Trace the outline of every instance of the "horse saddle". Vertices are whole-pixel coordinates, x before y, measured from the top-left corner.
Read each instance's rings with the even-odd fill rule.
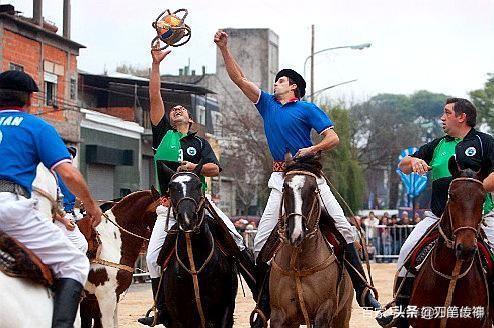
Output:
[[[321,217],[319,223],[319,227],[323,236],[324,236],[328,246],[333,250],[340,263],[343,259],[343,250],[342,246],[346,243],[344,238],[338,231],[331,216],[323,209],[321,212]],[[274,228],[260,252],[257,259],[256,263],[267,263],[274,257],[281,244],[277,227]]]
[[[437,242],[439,235],[437,227],[429,232],[415,247],[410,254],[410,255],[404,266],[408,271],[415,275],[417,275],[422,265],[429,256]],[[477,245],[479,251],[481,263],[489,279],[493,277],[494,273],[494,263],[492,251],[484,238],[478,238]]]
[[[54,281],[52,272],[48,266],[42,262],[40,258],[18,241],[4,232],[0,230],[0,271],[11,277],[24,278],[30,280],[35,283],[50,287]]]

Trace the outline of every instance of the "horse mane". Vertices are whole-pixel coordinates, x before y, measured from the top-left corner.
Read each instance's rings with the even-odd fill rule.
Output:
[[[285,174],[291,171],[307,171],[314,174],[321,179],[323,173],[322,170],[322,165],[320,161],[320,156],[314,155],[312,156],[306,156],[298,158],[294,158],[292,161],[286,162],[286,166],[284,170],[284,174]]]
[[[468,178],[479,179],[478,174],[479,173],[469,168],[465,169],[460,171],[459,172],[458,176],[454,177],[455,178],[463,177]]]
[[[139,190],[141,191],[136,191],[124,197],[119,201],[111,206],[112,210],[113,211],[117,211],[123,207],[126,206],[134,206],[136,205],[138,201],[140,201],[143,195],[144,194],[148,194],[152,196],[152,192],[149,190]]]

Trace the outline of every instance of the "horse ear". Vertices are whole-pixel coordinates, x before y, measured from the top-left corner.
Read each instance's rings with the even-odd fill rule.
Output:
[[[448,168],[453,178],[457,177],[459,174],[460,170],[456,161],[456,160],[455,156],[451,156],[448,162]]]
[[[151,192],[154,199],[159,199],[161,197],[159,193],[153,184],[151,187]]]
[[[290,151],[286,150],[288,151],[286,152],[284,157],[285,163],[286,166],[294,162],[293,159],[292,155],[291,155]]]
[[[159,160],[157,162],[157,166],[158,180],[161,192],[163,195],[168,189],[168,187],[171,177],[176,173],[166,165],[163,161]]]
[[[192,172],[199,176],[200,175],[204,164],[202,160],[196,165],[196,166]]]

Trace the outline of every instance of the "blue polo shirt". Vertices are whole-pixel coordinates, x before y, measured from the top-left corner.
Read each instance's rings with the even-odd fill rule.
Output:
[[[74,194],[70,191],[58,174],[57,173],[58,178],[58,182],[60,189],[60,190],[63,195],[63,201],[64,211],[68,213],[74,211],[75,204],[76,198]]]
[[[71,162],[71,158],[69,153],[61,138],[53,127],[41,119],[27,113],[17,110],[9,110],[0,110],[0,179],[7,180],[18,184],[24,187],[30,194],[32,189],[32,183],[35,177],[37,165],[41,162],[48,168],[52,169],[59,164],[63,162]]]
[[[260,98],[255,105],[262,117],[264,122],[264,128],[270,151],[275,161],[283,161],[286,151],[289,150],[292,155],[295,155],[299,149],[313,146],[310,136],[311,129],[314,129],[317,133],[321,133],[328,128],[333,127],[333,123],[324,111],[319,108],[315,104],[303,101],[297,101],[289,102],[283,105],[272,95],[261,90]]]

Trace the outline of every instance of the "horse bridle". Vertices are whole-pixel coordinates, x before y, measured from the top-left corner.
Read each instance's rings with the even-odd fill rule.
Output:
[[[465,230],[471,230],[475,233],[476,239],[480,232],[481,220],[476,228],[471,226],[461,226],[457,228],[454,227],[451,217],[450,203],[449,201],[451,185],[457,181],[467,181],[477,183],[483,187],[483,183],[477,179],[465,177],[461,177],[453,180],[451,182],[448,189],[448,202],[446,206],[448,214],[450,227],[452,234],[451,238],[446,235],[442,228],[440,224],[438,225],[438,229],[441,235],[444,240],[447,247],[451,249],[455,249],[456,243],[456,235],[458,231]],[[444,217],[444,214],[441,219],[441,221]]]
[[[285,196],[283,192],[281,201],[278,226],[278,230],[279,236],[282,242],[286,243],[287,241],[285,234],[288,224],[288,218],[295,216],[301,216],[304,223],[308,226],[309,221],[316,213],[316,220],[314,225],[314,229],[308,233],[305,237],[305,239],[314,237],[319,229],[319,223],[321,211],[321,206],[316,206],[320,204],[319,203],[320,192],[319,188],[317,184],[317,176],[311,172],[299,170],[296,170],[285,173],[285,176],[290,175],[303,175],[313,177],[316,181],[316,197],[314,197],[309,213],[306,216],[301,213],[297,213],[293,212],[288,214],[284,213],[283,212]]]
[[[198,201],[191,197],[187,197],[180,198],[175,205],[170,197],[171,205],[175,219],[177,216],[177,211],[178,207],[182,202],[187,201],[191,201],[194,205],[195,210],[194,213],[198,216],[200,216],[200,220],[198,224],[194,228],[190,230],[184,230],[179,226],[178,230],[170,231],[168,228],[169,217],[170,211],[168,211],[166,222],[166,228],[167,232],[171,232],[177,233],[175,232],[181,231],[185,233],[198,233],[201,226],[204,220],[205,215],[204,211],[205,205],[205,198],[203,194]],[[171,182],[177,175],[189,174],[194,176],[200,179],[198,175],[193,172],[176,172],[170,179]]]
[[[204,207],[205,209],[205,198],[202,194],[198,202],[193,197],[184,197],[178,200],[178,201],[175,205],[170,198],[171,205],[175,218],[177,218],[177,210],[179,205],[184,201],[191,201],[194,205],[196,215],[200,217],[200,221],[193,229],[187,230],[183,230],[179,224],[177,229],[172,232],[176,233],[181,231],[185,234],[186,246],[190,269],[183,263],[178,254],[178,236],[175,241],[175,256],[180,266],[188,273],[192,276],[195,298],[196,307],[201,321],[201,327],[206,328],[206,321],[202,305],[199,286],[198,274],[203,271],[214,255],[215,243],[212,233],[209,230],[209,235],[212,241],[211,251],[206,259],[199,269],[196,269],[192,247],[192,244],[190,235],[193,233],[198,233],[203,223],[205,216]],[[193,172],[177,172],[171,177],[170,182],[179,174],[190,174],[200,179],[198,175]],[[168,211],[166,222],[166,230],[168,226],[170,211]]]

